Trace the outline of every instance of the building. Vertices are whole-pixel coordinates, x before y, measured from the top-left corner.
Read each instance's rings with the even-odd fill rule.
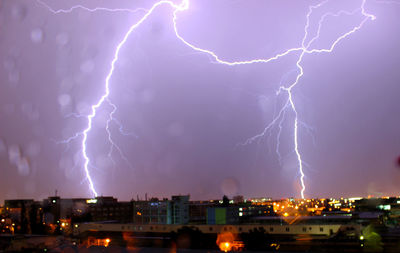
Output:
[[[189,222],[189,201],[190,195],[180,195],[176,196],[172,196],[169,207],[168,211],[168,217],[167,224],[188,224]]]
[[[133,222],[133,201],[119,202],[117,198],[109,197],[104,197],[102,196],[97,198],[85,200],[88,205],[88,210],[90,214],[91,221],[111,221],[123,223],[129,223]]]
[[[166,224],[168,219],[168,215],[169,203],[168,199],[164,199],[160,201],[159,199],[154,198],[149,201],[133,201],[133,223],[138,224]]]
[[[189,224],[207,224],[207,208],[212,207],[216,205],[216,202],[204,201],[191,201],[189,204]]]

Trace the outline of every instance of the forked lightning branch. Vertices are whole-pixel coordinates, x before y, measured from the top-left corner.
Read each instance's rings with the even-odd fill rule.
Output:
[[[67,140],[68,142],[78,140],[81,144],[81,152],[84,159],[83,167],[89,186],[90,190],[94,196],[98,195],[93,177],[89,169],[91,161],[87,151],[89,147],[87,142],[88,136],[92,130],[93,122],[99,109],[104,103],[108,103],[113,107],[113,111],[109,114],[109,120],[106,127],[111,145],[117,149],[124,158],[122,151],[112,140],[111,135],[108,129],[108,125],[113,119],[113,115],[118,108],[109,99],[112,86],[110,82],[115,69],[115,65],[119,58],[121,49],[124,45],[132,33],[143,23],[152,16],[153,13],[158,7],[166,5],[170,6],[173,16],[173,23],[175,35],[180,41],[193,50],[210,56],[215,63],[231,66],[235,66],[253,64],[267,64],[278,60],[286,56],[295,54],[297,58],[295,65],[297,72],[296,77],[293,82],[281,86],[276,95],[285,96],[285,102],[271,122],[266,126],[262,132],[246,140],[243,144],[247,145],[262,137],[274,127],[278,127],[278,140],[281,135],[281,124],[287,112],[290,111],[295,115],[292,122],[293,146],[293,153],[296,158],[301,188],[300,193],[301,198],[305,198],[305,194],[306,186],[305,181],[304,164],[300,150],[299,135],[299,117],[294,98],[293,90],[299,83],[304,73],[302,63],[305,56],[314,54],[331,53],[339,42],[361,29],[366,22],[374,20],[375,16],[367,12],[365,8],[366,0],[360,0],[360,6],[354,10],[350,11],[341,10],[337,12],[327,12],[320,16],[319,20],[316,24],[318,28],[314,35],[311,35],[310,26],[310,19],[316,10],[327,4],[329,0],[323,1],[315,5],[309,6],[308,11],[305,15],[304,34],[302,40],[298,42],[298,47],[290,48],[268,58],[263,58],[235,61],[228,61],[214,52],[188,41],[180,34],[178,29],[179,13],[190,10],[190,4],[189,0],[184,0],[178,4],[172,1],[166,0],[155,2],[150,9],[136,8],[138,9],[111,9],[103,7],[98,7],[91,9],[81,5],[72,6],[68,9],[54,9],[48,4],[40,0],[36,1],[53,13],[59,15],[66,15],[71,12],[79,9],[91,12],[97,12],[102,11],[117,12],[143,13],[142,17],[127,30],[116,47],[110,64],[109,71],[104,82],[104,92],[97,102],[91,106],[90,114],[84,116],[87,120],[87,124],[85,128]],[[324,27],[324,22],[329,18],[338,18],[343,15],[355,15],[360,14],[364,17],[356,26],[337,37],[329,47],[323,48],[313,48],[313,43],[319,39],[321,31]]]

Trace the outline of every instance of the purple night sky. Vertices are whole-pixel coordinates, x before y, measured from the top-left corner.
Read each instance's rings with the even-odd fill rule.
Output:
[[[110,99],[118,108],[109,128],[116,145],[109,156],[111,147],[105,127],[112,107],[105,103],[98,111],[88,138],[87,153],[91,160],[90,172],[99,195],[112,195],[123,200],[145,196],[169,197],[173,194],[191,194],[192,199],[220,198],[223,194],[250,197],[300,197],[299,171],[293,145],[293,112],[288,110],[281,125],[281,134],[277,124],[262,137],[247,145],[239,144],[260,133],[273,119],[287,98],[285,94],[275,95],[281,85],[288,86],[294,81],[299,70],[295,65],[300,53],[294,52],[273,62],[234,66],[219,64],[209,55],[194,51],[175,36],[173,21],[173,8],[167,4],[159,6],[131,35],[121,49],[110,83]],[[69,13],[54,14],[37,0],[2,0],[0,7],[0,200],[15,198],[45,198],[57,191],[63,197],[88,197],[92,195],[85,178],[80,135],[69,144],[58,143],[85,129],[90,108],[104,93],[105,81],[117,46],[131,26],[144,16],[145,11],[127,12],[89,11],[78,8]],[[368,20],[362,28],[339,42],[332,53],[306,54],[302,62],[304,74],[292,92],[299,119],[299,147],[305,166],[306,197],[330,197],[400,195],[400,167],[396,164],[400,153],[400,2],[366,0],[365,11],[376,16],[376,20]],[[198,47],[212,51],[225,61],[240,61],[258,58],[270,58],[291,48],[301,47],[308,8],[322,1],[218,0],[190,0],[189,9],[178,14],[177,27],[181,36],[187,41]],[[312,48],[327,48],[340,36],[357,26],[365,18],[359,10],[353,14],[327,18]],[[150,9],[156,0],[104,0],[70,1],[42,0],[54,10],[69,9],[77,3],[92,9],[96,7],[133,9],[140,8]],[[362,0],[333,0],[316,9],[310,19],[310,29],[315,32],[320,17],[328,12],[337,13],[341,10],[352,12],[361,6]],[[278,140],[281,160],[276,151]],[[119,148],[127,159],[121,157]]]

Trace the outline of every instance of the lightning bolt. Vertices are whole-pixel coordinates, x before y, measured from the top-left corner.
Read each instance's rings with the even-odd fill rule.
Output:
[[[60,9],[56,10],[52,8],[44,2],[40,0],[37,0],[37,3],[47,8],[48,10],[54,14],[67,14],[79,9],[90,12],[104,11],[109,12],[127,12],[131,13],[144,12],[149,11],[143,8],[132,9],[122,8],[114,8],[114,9],[102,7],[89,8],[81,5],[75,5],[68,9]]]
[[[369,20],[376,20],[375,16],[366,12],[365,7],[366,0],[363,0],[360,8],[357,9],[352,12],[340,11],[337,13],[327,13],[322,16],[321,17],[318,23],[318,28],[317,33],[307,44],[305,43],[308,37],[309,33],[310,18],[314,10],[330,1],[324,1],[314,6],[310,6],[306,18],[306,23],[304,36],[302,42],[301,52],[296,63],[298,73],[294,82],[287,87],[281,85],[276,95],[278,95],[283,91],[287,93],[287,101],[281,109],[276,117],[274,117],[270,124],[267,125],[261,133],[246,140],[243,144],[247,145],[264,136],[278,122],[279,129],[278,134],[277,148],[276,151],[278,153],[279,159],[281,157],[279,153],[279,140],[282,127],[281,125],[285,115],[285,111],[289,108],[294,113],[293,132],[294,152],[297,159],[299,174],[300,172],[300,179],[301,189],[300,193],[302,198],[305,198],[304,191],[305,193],[306,188],[304,180],[305,176],[304,171],[304,162],[300,153],[298,136],[299,132],[299,123],[298,114],[293,97],[292,89],[297,85],[304,74],[304,70],[301,63],[305,54],[320,53],[331,53],[340,41],[359,30]],[[319,38],[323,22],[325,21],[328,16],[337,17],[344,14],[349,15],[355,14],[358,10],[365,17],[358,26],[340,36],[333,42],[329,48],[321,49],[310,49],[312,43]]]
[[[301,197],[305,198],[304,193],[306,189],[304,180],[305,176],[303,168],[305,164],[299,150],[299,122],[298,112],[293,97],[293,90],[298,84],[301,78],[304,74],[304,70],[302,65],[303,57],[308,54],[331,53],[339,42],[362,28],[365,23],[369,20],[375,20],[375,16],[366,12],[365,7],[366,0],[362,0],[361,7],[352,12],[340,11],[337,13],[326,13],[319,19],[317,34],[306,43],[309,35],[310,18],[314,10],[319,8],[330,1],[326,0],[316,5],[310,6],[306,16],[306,24],[304,30],[304,36],[299,47],[294,47],[268,58],[262,58],[239,61],[229,61],[225,60],[209,49],[204,49],[189,42],[182,37],[179,32],[177,22],[179,12],[186,11],[189,7],[189,0],[183,0],[180,5],[168,0],[162,0],[155,3],[150,9],[146,10],[141,8],[133,10],[127,9],[111,9],[99,7],[92,9],[79,5],[71,7],[70,9],[54,10],[40,0],[36,0],[42,5],[55,14],[66,13],[72,12],[76,9],[82,9],[88,11],[133,12],[144,11],[145,13],[141,19],[130,27],[116,47],[113,58],[110,65],[110,70],[106,76],[104,92],[96,104],[92,105],[90,114],[86,116],[87,120],[87,127],[81,132],[77,133],[72,137],[65,141],[68,142],[83,136],[81,144],[82,155],[84,159],[84,170],[89,184],[89,188],[96,197],[97,195],[93,181],[89,171],[90,159],[87,153],[87,138],[92,128],[93,120],[96,116],[97,110],[102,106],[104,102],[108,102],[113,108],[106,126],[106,130],[111,144],[110,155],[115,146],[120,153],[122,158],[128,161],[111,137],[111,133],[109,129],[109,124],[114,120],[113,115],[117,109],[115,105],[111,103],[108,97],[110,93],[110,80],[113,74],[115,68],[115,64],[118,60],[121,49],[133,31],[149,18],[156,8],[162,5],[169,5],[173,10],[173,24],[175,35],[181,42],[196,52],[205,54],[210,56],[215,63],[231,66],[262,63],[269,63],[293,53],[299,53],[296,63],[297,73],[295,80],[287,86],[281,85],[276,95],[285,93],[287,97],[284,104],[273,119],[264,129],[261,133],[250,138],[243,143],[245,145],[249,144],[262,137],[277,124],[279,129],[277,138],[278,142],[276,152],[280,158],[279,147],[279,141],[281,133],[283,121],[288,110],[291,110],[294,115],[293,128],[293,136],[294,152],[297,160],[299,174],[300,172]],[[316,49],[311,47],[313,43],[319,38],[323,22],[329,17],[336,17],[342,15],[352,15],[359,11],[364,17],[362,21],[352,29],[340,36],[327,48]],[[122,125],[117,123],[120,127],[122,130]]]
[[[108,135],[108,139],[111,145],[110,144],[110,149],[108,155],[111,161],[112,161],[115,167],[116,163],[112,158],[112,154],[115,148],[119,153],[120,157],[126,162],[131,169],[133,168],[132,164],[129,161],[122,150],[115,142],[112,137],[110,126],[110,125],[113,121],[119,128],[119,131],[121,135],[134,137],[137,138],[137,136],[131,133],[126,133],[123,129],[123,125],[113,116],[115,113],[117,109],[116,105],[112,103],[108,98],[107,101],[109,104],[113,109],[109,115],[109,117],[106,124],[106,131]]]

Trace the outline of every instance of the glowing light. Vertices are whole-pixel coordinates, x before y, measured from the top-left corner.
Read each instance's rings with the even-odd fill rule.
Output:
[[[90,204],[94,204],[97,203],[97,199],[88,199],[87,198],[86,203]]]
[[[116,108],[111,102],[109,98],[110,90],[110,81],[115,69],[115,64],[118,60],[121,49],[133,31],[143,23],[153,12],[158,7],[162,5],[168,5],[173,8],[173,24],[175,35],[181,42],[195,51],[203,53],[212,57],[216,63],[232,66],[261,63],[269,63],[293,53],[299,53],[296,63],[297,75],[294,81],[286,86],[281,85],[276,95],[286,93],[287,99],[283,106],[279,112],[261,133],[245,141],[243,144],[247,145],[260,138],[276,124],[279,128],[277,146],[276,151],[279,157],[279,140],[281,133],[283,120],[285,117],[287,110],[291,110],[294,115],[293,126],[293,149],[297,162],[298,171],[300,175],[300,184],[301,188],[300,192],[301,198],[305,198],[304,194],[306,189],[304,167],[305,164],[300,153],[299,142],[299,117],[293,97],[293,88],[297,86],[304,73],[302,63],[304,56],[308,54],[331,53],[340,41],[359,30],[369,20],[376,20],[375,16],[366,12],[365,7],[366,0],[362,0],[361,7],[352,12],[340,11],[337,13],[327,13],[322,15],[318,23],[318,30],[316,35],[310,38],[309,34],[310,18],[314,10],[319,8],[328,2],[327,0],[310,7],[306,15],[306,23],[304,29],[304,35],[300,45],[298,47],[290,48],[268,58],[261,58],[239,61],[229,61],[225,60],[212,51],[195,45],[189,42],[179,34],[177,26],[178,13],[189,9],[189,0],[183,0],[180,5],[168,0],[162,0],[155,3],[150,9],[146,10],[139,8],[135,10],[121,9],[111,9],[99,7],[92,9],[79,5],[70,8],[66,10],[54,10],[40,0],[36,0],[42,5],[49,9],[53,14],[68,13],[77,9],[81,9],[92,12],[97,11],[102,11],[119,12],[124,11],[135,12],[142,11],[145,13],[141,19],[130,27],[116,47],[112,60],[110,64],[110,69],[105,79],[104,93],[99,99],[96,104],[92,105],[90,114],[86,116],[87,120],[87,125],[85,129],[67,140],[68,142],[82,136],[81,147],[82,155],[84,159],[84,170],[92,193],[97,197],[97,193],[89,169],[90,159],[87,153],[87,143],[88,135],[92,128],[93,120],[96,116],[97,110],[106,102],[113,106],[113,110],[107,123],[106,130],[109,135],[109,140],[111,144],[110,155],[114,147],[118,150],[122,158],[128,162],[120,149],[115,144],[112,139],[108,124],[112,121]],[[360,24],[337,38],[328,48],[317,49],[310,46],[319,38],[322,25],[327,17],[333,16],[336,17],[344,14],[351,15],[359,11],[364,17]]]
[[[228,242],[222,242],[224,243],[220,243],[219,246],[220,250],[226,252],[230,251],[232,247],[230,243]]]

